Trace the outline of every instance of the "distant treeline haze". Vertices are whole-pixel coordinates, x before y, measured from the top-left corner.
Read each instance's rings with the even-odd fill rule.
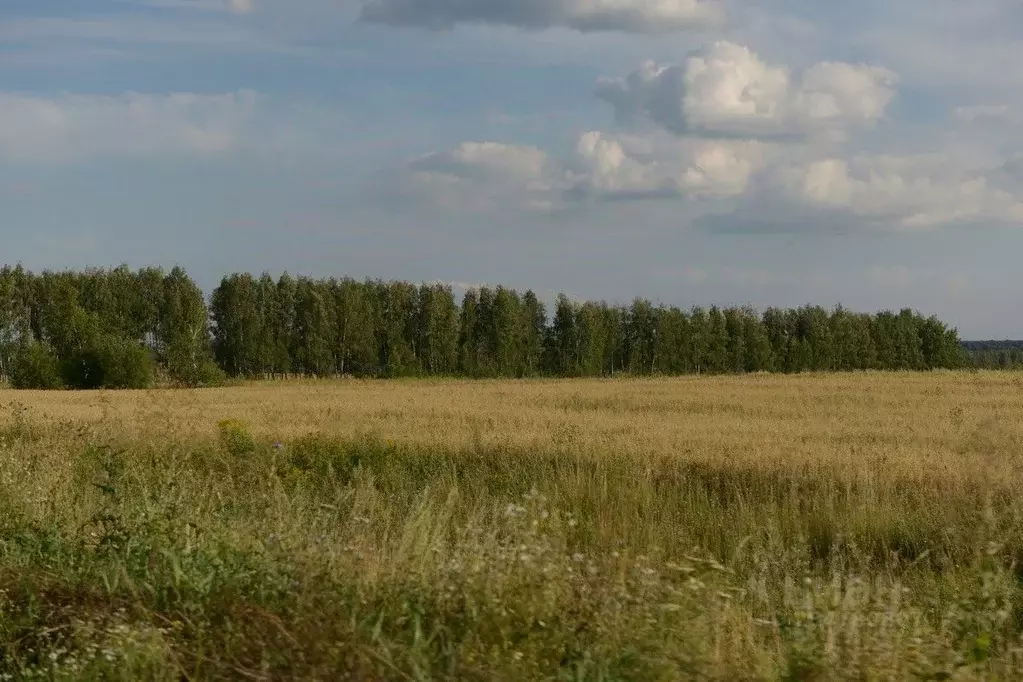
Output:
[[[988,369],[1016,369],[1023,368],[1023,341],[1017,340],[1006,340],[1004,341],[967,341],[962,344],[968,353],[973,365],[979,368]]]
[[[688,311],[637,299],[628,305],[572,301],[560,295],[552,311],[531,291],[521,293],[501,287],[470,290],[458,301],[449,285],[394,282],[239,274],[226,276],[208,299],[180,267],[167,272],[158,268],[30,273],[19,266],[0,269],[0,375],[19,386],[143,386],[156,375],[188,384],[214,383],[222,374],[239,377],[303,375],[526,377],[531,376],[612,376],[620,373],[661,374],[882,370],[919,370],[962,367],[971,361],[956,332],[938,319],[907,310],[869,314],[810,306],[795,309],[697,308]]]

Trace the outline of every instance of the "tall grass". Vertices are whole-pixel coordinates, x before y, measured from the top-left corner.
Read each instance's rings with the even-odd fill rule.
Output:
[[[1023,503],[1020,499],[1020,432],[1011,417],[1023,394],[1009,375],[946,375],[722,379],[629,382],[337,383],[243,387],[214,392],[110,394],[0,394],[6,418],[0,420],[0,679],[659,680],[1012,679],[1023,675]]]

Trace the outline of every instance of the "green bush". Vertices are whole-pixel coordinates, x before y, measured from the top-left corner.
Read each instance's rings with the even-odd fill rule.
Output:
[[[255,440],[244,423],[236,419],[226,419],[218,422],[219,441],[223,450],[231,455],[240,456],[252,453],[256,447]]]
[[[221,386],[226,383],[227,375],[217,364],[210,360],[204,359],[193,365],[189,364],[169,368],[169,374],[173,380],[190,387],[204,387]]]
[[[58,360],[52,349],[45,343],[29,343],[21,346],[14,356],[10,376],[10,382],[13,388],[20,389],[56,389],[62,386],[61,375]]]
[[[73,388],[86,390],[102,388],[125,389],[135,389],[146,388],[152,384],[153,374],[153,366],[149,351],[136,342],[111,336],[100,337],[93,345],[75,352],[61,362],[61,373],[66,384]]]
[[[63,358],[60,363],[60,373],[65,385],[75,389],[86,390],[99,389],[103,384],[103,364],[98,348],[88,347],[75,352]]]
[[[106,388],[136,389],[147,388],[152,384],[154,372],[150,351],[135,341],[113,337],[108,337],[101,342],[99,354],[103,371],[103,379],[102,386]]]
[[[227,380],[227,373],[212,360],[208,360],[199,365],[195,375],[195,380],[192,385],[212,387],[213,386],[221,386],[225,384]]]

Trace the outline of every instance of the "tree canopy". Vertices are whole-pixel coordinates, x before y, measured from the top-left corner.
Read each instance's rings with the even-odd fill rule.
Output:
[[[221,377],[338,376],[447,376],[488,377],[661,375],[868,370],[916,370],[1014,364],[1023,352],[1018,347],[963,346],[956,331],[937,319],[908,309],[870,314],[814,306],[758,312],[750,307],[680,309],[640,299],[622,305],[557,297],[550,312],[534,291],[521,292],[499,286],[470,289],[458,300],[450,286],[393,281],[236,274],[225,275],[208,299],[182,268],[107,269],[33,274],[18,266],[0,268],[0,377],[22,387],[140,387],[157,379],[187,385],[217,384]]]

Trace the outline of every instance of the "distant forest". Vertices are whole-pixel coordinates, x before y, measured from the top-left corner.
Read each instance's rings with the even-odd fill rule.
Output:
[[[963,345],[969,356],[971,364],[979,368],[990,369],[1016,369],[1023,368],[1023,340],[1008,340],[1000,341],[991,340],[987,341],[964,341]]]
[[[961,343],[956,331],[937,319],[907,309],[869,314],[811,306],[758,312],[748,307],[682,309],[638,299],[627,305],[573,301],[561,294],[550,312],[533,291],[522,293],[502,287],[473,289],[458,300],[449,286],[390,281],[237,274],[225,276],[208,298],[181,268],[101,269],[34,274],[19,267],[0,268],[0,377],[16,387],[130,387],[172,382],[184,385],[211,385],[229,377],[338,376],[390,377],[439,376],[490,377],[664,375],[863,370],[919,370],[1006,365],[988,361],[991,353],[1023,352],[1023,345],[1007,349]]]

